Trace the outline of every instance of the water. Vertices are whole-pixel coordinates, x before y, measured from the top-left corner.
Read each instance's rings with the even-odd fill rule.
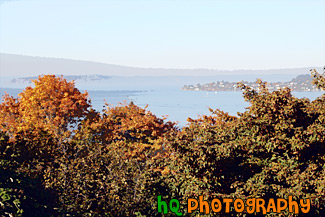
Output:
[[[209,114],[209,108],[218,109],[229,112],[231,115],[235,115],[239,112],[243,112],[248,103],[243,100],[241,92],[220,92],[216,94],[213,92],[195,92],[183,91],[179,89],[171,89],[169,90],[153,90],[132,95],[121,97],[121,100],[133,101],[137,105],[143,107],[147,105],[149,110],[159,117],[167,115],[169,120],[178,121],[180,126],[184,126],[188,117],[196,118],[200,115]],[[94,95],[90,94],[91,98],[96,100],[93,104],[94,108],[100,109],[103,104],[103,99],[97,95],[95,90]],[[116,99],[112,99],[108,94],[106,100],[110,104],[116,104]],[[102,96],[104,96],[104,92],[102,92]]]
[[[244,112],[246,107],[250,105],[246,102],[245,102],[240,91],[236,92],[222,92],[214,93],[216,92],[193,91],[183,91],[179,88],[174,87],[160,88],[144,90],[94,90],[88,91],[93,107],[100,112],[104,107],[105,101],[109,104],[116,105],[120,102],[126,101],[128,102],[132,101],[137,105],[141,107],[148,105],[148,110],[159,117],[168,115],[168,120],[178,122],[178,126],[182,127],[186,125],[188,117],[196,118],[200,115],[206,115],[210,113],[208,108],[217,109],[227,112],[231,115],[237,115],[237,112]],[[325,92],[293,92],[294,95],[300,98],[305,96],[311,100],[313,100]],[[22,89],[0,88],[0,94],[2,95],[6,92],[15,97],[22,91]]]
[[[268,81],[289,81],[294,75],[254,75],[235,75],[197,76],[133,76],[129,77],[115,76],[108,79],[93,81],[87,81],[77,80],[75,84],[78,89],[82,90],[88,90],[93,107],[100,112],[104,108],[105,100],[109,104],[116,105],[120,102],[126,101],[128,102],[132,101],[137,105],[143,107],[149,105],[148,110],[159,117],[168,115],[168,120],[177,121],[181,127],[186,125],[188,117],[194,119],[201,115],[206,115],[210,113],[208,108],[217,109],[227,112],[231,115],[237,115],[237,112],[243,112],[249,104],[243,100],[241,91],[235,92],[223,92],[187,91],[181,91],[182,86],[188,84],[206,83],[219,80],[236,81],[245,80],[254,81],[257,76]],[[32,85],[28,82],[16,83],[12,82],[13,78],[7,77],[1,77],[0,82],[0,94],[3,95],[5,91],[15,97],[27,86]],[[300,98],[306,97],[312,100],[325,92],[297,92],[293,94]]]

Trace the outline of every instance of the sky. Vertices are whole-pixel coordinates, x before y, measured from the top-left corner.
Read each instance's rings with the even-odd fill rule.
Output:
[[[265,69],[325,66],[325,0],[207,0],[51,0],[0,0],[0,52],[4,53],[83,60],[137,67],[156,68],[202,68],[234,70],[239,69]]]

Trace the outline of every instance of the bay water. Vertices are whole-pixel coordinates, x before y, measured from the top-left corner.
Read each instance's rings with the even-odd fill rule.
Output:
[[[172,88],[170,89],[144,90],[138,91],[140,90],[94,90],[88,91],[92,106],[98,111],[102,111],[105,107],[105,102],[114,106],[124,102],[128,103],[132,101],[132,102],[141,107],[148,105],[148,110],[159,117],[166,116],[168,120],[178,122],[178,126],[181,127],[186,126],[188,117],[194,119],[201,115],[210,115],[209,108],[216,109],[220,109],[223,111],[227,112],[231,115],[237,115],[237,112],[244,112],[249,103],[245,102],[240,91],[234,92],[216,92],[194,91],[184,91],[178,88]],[[292,92],[297,98],[306,97],[313,100],[325,93],[323,92]],[[6,92],[15,97],[24,89],[4,88],[0,88],[0,94],[2,95]]]
[[[105,107],[105,102],[115,106],[124,101],[128,103],[132,101],[135,104],[141,107],[148,105],[148,110],[159,117],[167,116],[167,119],[178,123],[178,127],[186,126],[188,117],[194,119],[201,115],[210,115],[209,108],[215,109],[219,109],[232,115],[237,115],[237,112],[244,112],[246,107],[250,105],[243,99],[241,91],[231,92],[182,91],[181,89],[184,85],[201,83],[202,84],[214,81],[222,80],[233,81],[246,80],[251,81],[258,77],[263,78],[268,81],[282,80],[283,81],[289,80],[296,76],[288,75],[279,75],[275,76],[267,75],[243,75],[239,76],[221,75],[209,77],[189,76],[139,76],[127,77],[117,76],[102,80],[96,81],[91,81],[77,80],[75,83],[76,87],[82,91],[87,90],[89,94],[93,108],[101,112]],[[11,78],[5,78],[1,78],[0,95],[2,95],[6,92],[10,95],[15,96],[32,83],[13,83]],[[313,100],[322,95],[325,91],[318,91],[316,92],[292,92],[297,98],[306,97]]]

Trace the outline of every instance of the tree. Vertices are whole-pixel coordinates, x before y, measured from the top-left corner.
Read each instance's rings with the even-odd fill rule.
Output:
[[[195,119],[188,119],[188,126],[178,130],[173,123],[157,117],[145,108],[138,107],[132,103],[109,106],[101,113],[92,109],[86,93],[82,94],[75,88],[73,83],[54,76],[44,76],[34,81],[35,87],[28,87],[16,98],[6,95],[0,106],[0,211],[19,216],[32,213],[39,206],[37,216],[69,215],[74,216],[161,216],[157,211],[157,196],[162,195],[166,200],[176,198],[185,202],[188,198],[203,195],[205,200],[216,198],[240,198],[261,197],[267,200],[271,198],[287,198],[290,194],[295,199],[310,198],[312,207],[307,216],[322,216],[325,208],[325,95],[311,101],[305,98],[299,99],[293,96],[288,88],[270,92],[267,88],[267,83],[257,79],[259,89],[255,89],[240,83],[244,97],[250,104],[243,113],[233,116],[219,110],[210,110],[212,114]],[[323,76],[313,71],[314,83],[320,88],[324,86]],[[237,213],[232,210],[227,216],[250,216],[245,213]],[[253,212],[252,216],[265,216]],[[286,211],[285,216],[294,216]],[[183,214],[190,215],[183,209]]]
[[[17,98],[12,97],[7,94],[3,97],[3,101],[0,105],[0,132],[3,138],[7,138],[1,141],[1,169],[2,177],[1,184],[7,192],[33,192],[29,190],[38,186],[39,195],[41,195],[42,190],[53,191],[44,185],[44,171],[55,168],[57,163],[65,163],[66,169],[68,168],[66,152],[74,129],[87,114],[87,110],[90,106],[87,93],[81,93],[74,86],[74,82],[68,82],[61,77],[57,77],[53,75],[46,75],[44,76],[39,76],[38,80],[33,81],[35,86],[26,88]],[[31,199],[42,203],[40,198],[37,199],[29,194],[17,194],[27,199],[21,199],[21,207],[25,207],[25,214],[28,206]],[[55,204],[56,198],[50,198],[51,203],[43,205],[48,208]],[[53,210],[45,209],[49,213],[53,214]],[[53,197],[57,194],[45,194]],[[45,216],[44,211],[40,216]]]
[[[325,70],[325,66],[324,69],[324,73],[322,74],[318,73],[315,69],[311,70],[311,74],[314,79],[313,80],[313,84],[315,84],[317,88],[322,89],[320,90],[325,90],[325,74],[324,76]]]
[[[174,193],[184,200],[203,194],[206,200],[214,198],[237,198],[246,199],[250,197],[273,198],[287,198],[290,194],[296,199],[310,198],[312,202],[312,207],[308,216],[321,216],[324,212],[325,178],[325,100],[324,95],[311,102],[307,98],[299,99],[291,95],[290,89],[286,88],[271,92],[267,88],[267,83],[258,80],[259,89],[255,90],[241,83],[239,85],[243,90],[244,98],[251,104],[244,113],[240,113],[238,118],[230,116],[217,110],[213,112],[213,116],[206,116],[197,120],[190,120],[189,125],[173,136],[169,137],[168,149],[173,155],[173,160],[169,165],[170,173],[164,177],[170,185],[174,185]],[[226,216],[240,216],[248,213],[238,213],[232,212]],[[294,216],[287,212],[284,216]],[[260,214],[254,214],[260,216],[265,216]]]
[[[82,118],[87,112],[89,106],[88,93],[80,93],[78,89],[75,88],[73,82],[68,82],[62,77],[56,77],[53,75],[46,75],[42,77],[40,75],[38,79],[33,81],[35,87],[27,87],[21,94],[20,92],[18,99],[5,95],[0,108],[2,112],[0,119],[2,124],[1,129],[4,132],[8,133],[13,140],[18,135],[37,138],[40,131],[44,131],[57,138],[61,136],[62,132],[68,130]]]
[[[121,104],[117,106],[109,106],[101,113],[94,111],[90,111],[79,127],[75,132],[73,138],[70,142],[69,159],[69,169],[66,174],[63,167],[56,170],[51,170],[46,181],[47,185],[62,192],[62,203],[65,211],[72,215],[83,215],[87,214],[92,215],[96,214],[106,216],[134,216],[136,212],[149,213],[157,213],[152,208],[152,204],[147,202],[150,197],[153,201],[154,196],[147,193],[151,190],[146,187],[155,181],[160,173],[159,168],[155,162],[159,160],[164,155],[163,142],[164,135],[169,132],[175,130],[173,123],[157,117],[147,110],[132,104]],[[64,167],[66,164],[59,164]],[[68,184],[64,184],[67,180]]]

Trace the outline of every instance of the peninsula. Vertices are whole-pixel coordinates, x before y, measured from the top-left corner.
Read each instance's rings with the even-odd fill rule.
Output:
[[[289,87],[292,91],[303,92],[316,91],[320,91],[313,85],[312,84],[312,79],[310,75],[309,74],[305,74],[303,75],[299,75],[289,81],[285,82],[274,82],[268,83],[268,87],[270,91],[277,90],[285,87]],[[212,91],[216,92],[221,91],[238,91],[241,89],[237,87],[237,82],[219,81],[215,82],[214,82],[203,84],[199,83],[195,85],[184,85],[181,90],[190,91]],[[249,86],[253,88],[257,88],[258,86],[259,85],[254,82],[242,81],[244,84]]]

